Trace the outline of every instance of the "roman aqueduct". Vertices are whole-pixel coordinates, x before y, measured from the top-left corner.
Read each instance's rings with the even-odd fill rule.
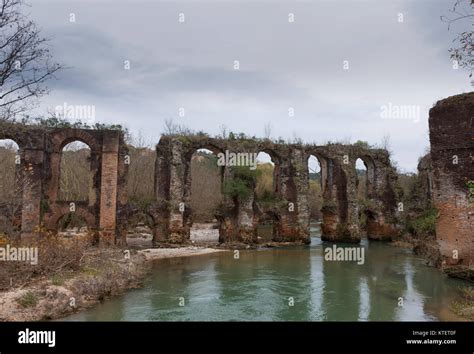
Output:
[[[271,203],[263,203],[255,197],[255,181],[244,169],[228,166],[220,167],[221,186],[237,180],[250,191],[244,199],[238,195],[225,194],[222,202],[215,211],[220,242],[252,244],[258,242],[257,227],[262,220],[272,220],[272,241],[310,243],[309,177],[308,158],[312,155],[319,160],[322,198],[322,240],[331,241],[360,242],[361,236],[360,214],[366,215],[365,231],[369,239],[388,240],[398,235],[403,204],[401,205],[396,173],[386,150],[369,148],[363,144],[330,144],[322,146],[299,144],[287,144],[242,136],[229,138],[212,138],[204,134],[187,135],[163,135],[156,146],[153,201],[146,211],[152,222],[154,244],[187,243],[190,239],[194,211],[191,206],[191,158],[198,149],[207,149],[216,154],[229,152],[252,154],[263,152],[269,154],[274,164],[273,193],[275,197]],[[85,221],[100,243],[125,245],[127,232],[137,211],[128,201],[126,184],[130,160],[129,151],[121,131],[58,128],[2,123],[0,127],[0,139],[12,139],[20,147],[16,165],[16,193],[21,205],[15,216],[21,229],[21,237],[26,239],[37,237],[46,229],[54,233],[58,228],[58,220],[74,212]],[[420,198],[428,200],[436,210],[436,235],[433,246],[438,265],[459,266],[471,269],[474,258],[474,105],[474,92],[442,99],[431,109],[429,119],[431,152],[419,162],[419,176],[425,190]],[[61,155],[63,147],[75,140],[89,145],[92,186],[86,201],[63,200],[59,198]],[[357,194],[358,184],[356,161],[360,157],[367,168],[364,206],[359,200]],[[429,240],[417,240],[427,245]]]
[[[257,153],[263,151],[270,155],[274,164],[274,191],[278,201],[269,205],[259,205],[252,193],[245,199],[227,196],[216,212],[219,228],[219,242],[237,242],[252,243],[256,241],[256,226],[262,218],[271,218],[274,224],[273,235],[274,241],[309,242],[308,169],[308,158],[312,155],[318,159],[321,167],[321,188],[324,201],[322,209],[323,220],[322,229],[324,240],[358,242],[361,238],[359,214],[363,210],[367,217],[367,232],[370,239],[389,239],[396,234],[397,197],[395,193],[396,173],[385,150],[368,148],[361,145],[349,145],[333,144],[323,146],[277,143],[267,140],[240,138],[227,139],[213,138],[204,135],[162,136],[156,147],[155,180],[154,202],[147,211],[153,222],[153,235],[155,243],[164,242],[184,243],[189,240],[194,213],[190,205],[191,173],[191,157],[196,150],[204,148],[216,153]],[[58,219],[71,212],[76,213],[86,221],[89,229],[95,231],[103,242],[124,243],[129,221],[133,216],[134,210],[127,201],[126,182],[130,159],[122,133],[115,130],[100,130],[61,128],[49,128],[8,124],[0,129],[0,139],[11,139],[18,143],[20,158],[16,173],[22,196],[21,221],[21,234],[23,238],[35,236],[40,225],[49,230],[57,230]],[[79,141],[89,145],[91,152],[90,165],[93,176],[93,190],[87,201],[60,200],[58,196],[62,147],[73,141]],[[369,205],[359,205],[357,198],[357,179],[355,163],[358,158],[362,159],[367,169],[366,190]],[[242,177],[236,169],[230,166],[222,166],[221,173],[223,182]],[[249,188],[253,188],[251,180],[247,180]]]

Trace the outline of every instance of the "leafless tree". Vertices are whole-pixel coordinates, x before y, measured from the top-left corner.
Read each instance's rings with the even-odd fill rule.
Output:
[[[272,130],[272,126],[270,122],[266,122],[264,126],[264,138],[266,139],[270,139],[271,137]]]
[[[457,46],[449,50],[452,60],[457,62],[458,66],[469,71],[469,77],[472,77],[472,72],[474,68],[474,34],[473,30],[474,22],[474,0],[456,0],[448,16],[441,16],[441,20],[448,23],[448,28],[449,30],[454,23],[458,23],[466,29],[459,33],[454,40]]]
[[[19,154],[18,147],[10,142],[0,145],[0,234],[6,235],[10,237],[18,236],[20,219],[20,215],[22,204],[22,188],[27,186],[29,182],[27,175],[22,173],[21,169],[16,162]]]
[[[20,11],[25,4],[23,0],[0,0],[0,119],[13,119],[19,114],[24,112],[34,104],[35,100],[49,91],[44,83],[63,67],[53,61],[47,44],[48,39],[41,37],[38,27]]]

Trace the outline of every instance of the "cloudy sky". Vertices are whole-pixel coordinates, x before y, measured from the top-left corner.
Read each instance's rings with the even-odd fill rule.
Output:
[[[150,144],[158,141],[167,118],[193,129],[218,135],[223,125],[229,130],[259,136],[265,135],[265,125],[271,125],[271,137],[300,138],[305,142],[350,141],[364,140],[379,145],[388,134],[394,159],[402,170],[414,172],[419,157],[428,147],[428,110],[438,99],[472,90],[467,73],[453,68],[448,51],[456,34],[465,28],[455,26],[449,29],[439,16],[447,14],[455,0],[359,0],[269,1],[265,0],[229,1],[191,1],[89,0],[73,1],[35,0],[27,10],[48,38],[55,59],[68,67],[49,83],[51,94],[43,99],[39,110],[50,111],[60,104],[95,106],[95,121],[122,124],[136,134],[140,132]],[[415,114],[396,119],[396,108],[412,108]]]

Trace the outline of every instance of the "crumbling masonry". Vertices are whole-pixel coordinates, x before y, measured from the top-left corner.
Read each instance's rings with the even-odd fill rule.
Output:
[[[46,230],[57,230],[58,222],[63,216],[71,212],[76,213],[85,220],[89,229],[96,231],[104,242],[115,242],[117,227],[121,223],[117,217],[118,211],[126,205],[125,182],[126,169],[125,160],[127,152],[121,132],[112,130],[66,129],[49,129],[41,127],[4,123],[0,128],[0,139],[10,139],[18,143],[20,159],[17,167],[16,180],[22,195],[22,206],[19,217],[21,221],[21,238],[33,237]],[[63,201],[58,198],[59,190],[61,155],[63,147],[74,141],[80,141],[88,145],[91,151],[90,161],[93,178],[93,185],[87,201]]]
[[[322,233],[325,240],[336,241],[359,242],[361,238],[360,213],[364,212],[367,217],[367,232],[370,239],[390,239],[396,235],[397,204],[394,189],[396,182],[396,175],[386,151],[381,149],[372,149],[357,145],[345,145],[337,144],[322,146],[276,143],[269,140],[261,140],[245,138],[222,139],[209,137],[204,135],[190,136],[163,136],[157,146],[157,155],[155,173],[155,183],[156,203],[151,209],[150,213],[154,221],[154,242],[173,242],[180,243],[188,241],[193,220],[193,212],[190,207],[191,173],[191,158],[198,149],[208,149],[217,155],[226,152],[253,154],[265,152],[270,155],[274,164],[274,192],[277,200],[269,205],[258,202],[253,191],[247,198],[241,199],[224,194],[224,201],[215,214],[219,224],[220,242],[236,242],[253,243],[257,241],[257,226],[262,219],[272,219],[274,227],[273,234],[273,241],[310,243],[309,231],[310,215],[308,200],[309,185],[308,158],[312,155],[318,158],[321,166],[321,181],[324,204],[322,210],[323,218]],[[363,160],[367,168],[367,205],[360,205],[357,199],[357,178],[355,164],[358,157]],[[222,185],[235,177],[235,169],[230,166],[221,166]]]
[[[421,161],[419,166],[420,174],[425,180],[426,193],[431,199],[433,204],[437,211],[436,236],[441,266],[457,270],[470,269],[474,266],[474,92],[453,96],[440,101],[430,110],[429,119],[430,139],[431,149],[430,154]]]
[[[361,238],[360,214],[365,213],[367,220],[367,234],[370,239],[390,239],[397,234],[397,198],[395,193],[396,173],[385,150],[368,148],[362,144],[356,145],[333,144],[322,146],[276,143],[269,140],[242,138],[222,139],[209,137],[205,135],[162,136],[156,148],[155,189],[155,203],[149,208],[149,215],[153,218],[154,243],[165,242],[184,243],[188,241],[193,220],[193,212],[190,207],[191,173],[190,169],[192,156],[198,149],[205,148],[217,153],[234,152],[252,153],[265,152],[271,156],[274,163],[274,191],[276,202],[268,204],[258,203],[253,190],[247,198],[224,197],[224,201],[215,214],[219,224],[220,242],[257,242],[257,225],[263,218],[274,220],[273,240],[280,241],[310,243],[309,231],[310,215],[308,200],[309,185],[308,158],[312,155],[318,159],[321,166],[321,183],[324,202],[322,210],[323,217],[322,232],[324,240],[333,241],[359,242]],[[22,192],[21,229],[22,238],[36,235],[41,226],[50,230],[56,230],[59,218],[71,212],[79,214],[87,223],[88,227],[99,235],[101,241],[121,243],[125,241],[128,220],[132,218],[134,211],[127,202],[126,189],[126,178],[129,160],[128,151],[120,132],[112,130],[69,129],[33,127],[11,124],[6,124],[0,128],[0,139],[12,139],[19,145],[21,160],[17,173]],[[93,191],[87,201],[62,201],[58,199],[61,152],[64,146],[73,141],[81,141],[91,148],[91,170],[93,174]],[[355,164],[358,157],[363,160],[367,168],[367,202],[361,206],[357,198],[357,177]],[[222,166],[222,185],[235,177],[235,168],[228,166]]]

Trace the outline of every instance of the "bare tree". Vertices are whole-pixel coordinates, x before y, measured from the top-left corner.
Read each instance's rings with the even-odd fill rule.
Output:
[[[448,23],[448,29],[450,29],[452,24],[459,23],[466,26],[466,30],[460,32],[454,40],[455,43],[457,43],[457,47],[450,49],[451,59],[456,62],[456,64],[470,72],[469,77],[472,77],[472,72],[474,68],[474,34],[473,30],[474,22],[474,0],[456,0],[448,16],[441,16],[441,20]]]
[[[264,126],[264,138],[269,140],[271,137],[272,130],[272,126],[271,122],[266,122]]]
[[[50,52],[46,44],[48,40],[40,36],[40,32],[36,25],[24,15],[20,11],[24,4],[24,0],[0,0],[0,119],[12,119],[29,108],[34,103],[34,99],[46,94],[48,90],[44,83],[63,67],[59,64],[53,63]]]

